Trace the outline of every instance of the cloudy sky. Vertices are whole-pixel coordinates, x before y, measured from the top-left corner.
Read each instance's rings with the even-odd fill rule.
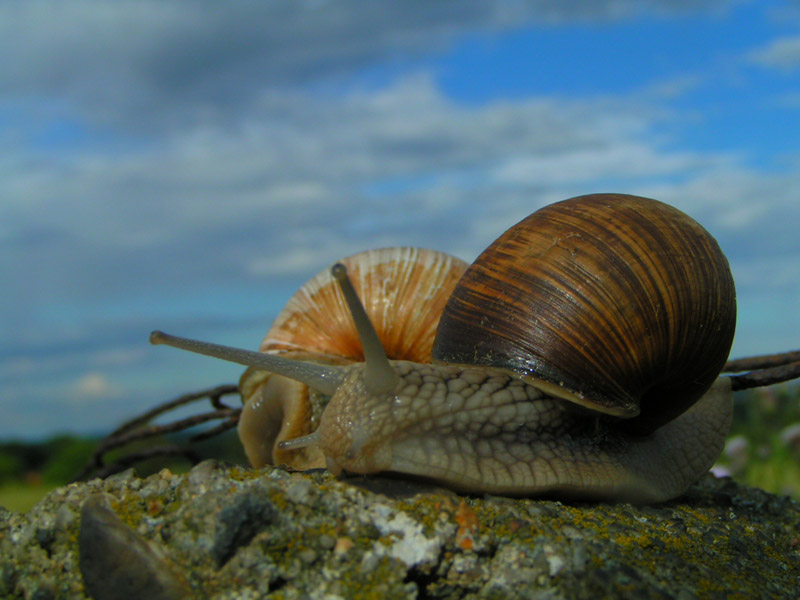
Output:
[[[0,1],[0,362],[0,438],[41,436],[61,432],[103,432],[124,418],[182,392],[236,380],[241,368],[146,343],[152,328],[255,349],[281,305],[306,279],[340,257],[371,247],[420,244],[472,259],[503,230],[544,204],[585,193],[615,191],[652,196],[683,208],[714,234],[729,258],[738,287],[739,319],[734,356],[800,348],[800,2],[734,0],[539,0],[507,2],[287,1],[235,3],[77,0],[72,2]]]

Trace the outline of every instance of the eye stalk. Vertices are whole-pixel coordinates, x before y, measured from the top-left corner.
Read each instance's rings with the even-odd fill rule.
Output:
[[[325,394],[332,395],[343,381],[344,375],[344,369],[340,367],[318,365],[313,363],[291,360],[276,356],[237,348],[170,335],[157,330],[150,333],[150,343],[154,345],[166,345],[191,352],[216,358],[291,378],[301,382]]]
[[[341,263],[336,263],[331,269],[331,274],[338,283],[347,303],[361,342],[365,357],[365,384],[368,391],[374,394],[386,394],[395,388],[399,380],[398,376],[391,365],[377,333],[369,318],[363,305],[357,294],[347,273],[346,267]]]

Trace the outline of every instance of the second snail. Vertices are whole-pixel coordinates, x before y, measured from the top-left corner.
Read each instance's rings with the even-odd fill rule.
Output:
[[[656,200],[620,194],[597,194],[569,199],[538,210],[500,236],[471,265],[436,251],[407,248],[374,249],[345,259],[314,277],[290,299],[256,353],[152,332],[150,340],[248,365],[239,386],[245,404],[239,423],[239,435],[252,465],[281,464],[298,469],[327,466],[332,472],[360,474],[391,472],[432,480],[458,491],[532,496],[541,494],[638,502],[660,502],[680,495],[712,466],[722,450],[732,417],[732,379],[720,375],[731,348],[736,320],[735,288],[727,261],[713,237],[685,213]]]

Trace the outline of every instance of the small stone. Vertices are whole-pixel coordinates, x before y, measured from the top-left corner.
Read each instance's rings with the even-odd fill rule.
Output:
[[[56,513],[56,527],[62,531],[66,530],[74,524],[77,518],[77,515],[69,505],[65,504],[59,507]]]
[[[129,484],[135,480],[139,479],[136,474],[135,469],[131,467],[125,470],[111,475],[107,477],[105,481],[114,483],[123,484]]]
[[[346,537],[342,537],[337,539],[333,550],[334,554],[341,555],[346,553],[353,547],[354,543],[350,538]]]
[[[544,545],[544,551],[548,566],[550,577],[555,577],[563,570],[567,563],[564,557],[556,551],[554,547],[550,545]]]
[[[220,510],[217,521],[217,526],[211,550],[212,556],[220,567],[229,560],[240,546],[245,546],[262,530],[273,523],[277,519],[279,512],[269,498],[254,491],[246,491],[235,496],[230,504]]]
[[[199,493],[203,493],[211,482],[217,477],[224,466],[221,462],[213,459],[209,459],[201,462],[195,466],[189,471],[188,478],[189,484]]]
[[[164,506],[163,501],[159,498],[148,500],[147,505],[147,512],[151,517],[155,517],[159,515],[163,510]]]
[[[95,600],[112,600],[122,598],[145,598],[149,600],[177,600],[190,594],[187,584],[177,577],[166,563],[147,542],[121,521],[107,505],[103,495],[97,494],[89,497],[85,502],[81,511],[81,520],[79,536],[80,568],[86,588]]]
[[[313,499],[314,491],[313,485],[307,479],[297,479],[299,480],[292,481],[287,488],[286,494],[290,501],[299,504],[310,504]]]
[[[312,549],[308,548],[303,550],[299,552],[299,556],[300,560],[307,564],[311,564],[315,561],[317,557],[317,553]]]

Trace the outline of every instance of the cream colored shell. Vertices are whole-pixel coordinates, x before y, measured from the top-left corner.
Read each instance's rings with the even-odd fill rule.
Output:
[[[393,247],[366,251],[341,260],[344,265],[390,359],[429,363],[436,329],[444,306],[467,266],[462,260],[437,251],[405,247]],[[317,446],[294,450],[278,449],[278,442],[304,435],[315,430],[328,398],[293,380],[248,368],[239,383],[244,406],[237,430],[251,465],[258,467],[267,464],[284,464],[299,469],[325,467],[325,458]],[[259,348],[261,352],[325,364],[345,364],[364,360],[360,342],[344,298],[329,269],[325,269],[300,288],[279,314]]]

